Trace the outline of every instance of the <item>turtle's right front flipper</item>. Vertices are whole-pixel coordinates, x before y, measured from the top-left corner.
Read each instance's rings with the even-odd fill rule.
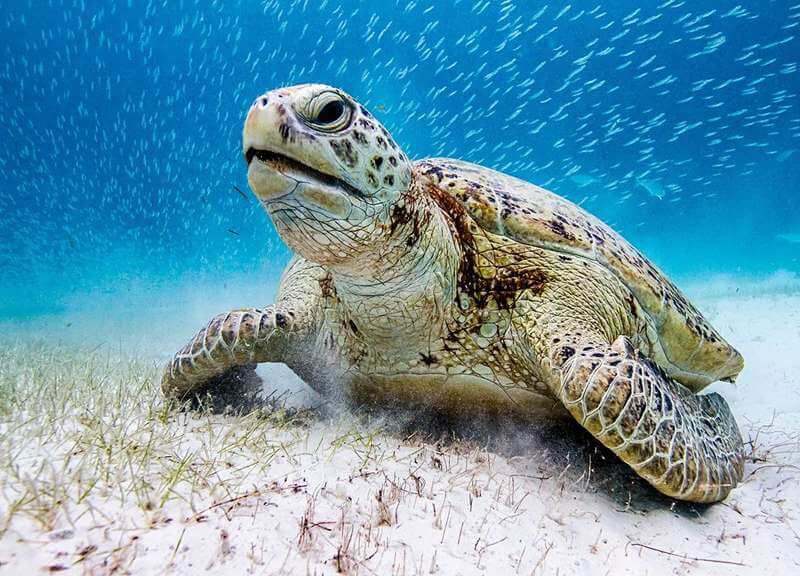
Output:
[[[239,309],[216,316],[181,350],[177,353],[165,368],[161,383],[162,390],[167,397],[181,399],[199,390],[214,379],[237,367],[251,365],[263,362],[282,362],[288,334],[292,331],[293,316],[271,305],[262,309],[254,308]]]

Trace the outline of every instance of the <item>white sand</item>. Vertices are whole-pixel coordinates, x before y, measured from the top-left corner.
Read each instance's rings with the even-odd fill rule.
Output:
[[[754,450],[743,484],[722,504],[705,507],[673,503],[632,478],[621,465],[604,461],[579,432],[530,432],[513,427],[465,441],[433,444],[395,432],[343,415],[331,421],[311,419],[308,426],[222,416],[171,416],[156,428],[151,442],[168,447],[136,462],[146,463],[141,469],[107,468],[95,486],[60,492],[52,486],[70,475],[81,455],[96,450],[102,439],[83,433],[77,445],[65,440],[94,425],[69,415],[52,435],[25,442],[16,437],[22,415],[0,416],[0,449],[18,448],[11,458],[19,472],[0,467],[0,532],[15,502],[36,492],[37,502],[48,502],[60,511],[45,520],[20,503],[25,512],[14,513],[0,541],[0,573],[29,574],[64,569],[77,573],[270,574],[768,574],[800,573],[800,292],[791,277],[786,281],[735,286],[728,279],[688,290],[702,309],[743,354],[748,364],[737,385],[715,385],[729,402]],[[109,463],[134,442],[146,443],[147,431],[132,431],[136,418],[118,424],[129,444],[109,444]],[[163,338],[173,318],[170,310],[161,310]],[[261,370],[270,383],[290,377]],[[9,367],[0,369],[0,378],[21,377]],[[130,319],[133,324],[158,323],[141,317]],[[130,489],[139,478],[145,496]],[[71,325],[57,338],[68,341]],[[34,334],[43,328],[29,325],[26,332]],[[177,471],[174,485],[166,471]],[[181,341],[192,329],[182,326]]]

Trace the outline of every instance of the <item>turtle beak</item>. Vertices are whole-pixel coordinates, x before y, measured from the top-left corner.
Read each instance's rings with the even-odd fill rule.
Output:
[[[272,131],[272,127],[276,125],[277,121],[276,115],[269,105],[269,94],[259,96],[251,106],[247,114],[244,125],[243,134],[243,152],[246,162],[249,166],[253,158],[255,149],[256,150],[269,148],[270,140],[268,136]]]
[[[248,182],[255,195],[263,203],[267,203],[291,193],[298,183],[279,171],[269,162],[265,151],[269,150],[277,118],[269,103],[269,95],[263,95],[256,99],[248,111],[243,130],[243,154],[248,167]]]

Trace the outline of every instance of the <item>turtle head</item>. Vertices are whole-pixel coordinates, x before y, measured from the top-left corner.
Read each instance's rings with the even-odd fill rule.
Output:
[[[341,90],[325,85],[307,84],[271,91],[257,98],[248,112],[243,133],[243,149],[248,168],[249,185],[272,219],[283,240],[294,250],[310,260],[325,265],[345,264],[354,261],[390,231],[389,216],[393,206],[413,180],[411,164],[383,126],[362,106]]]

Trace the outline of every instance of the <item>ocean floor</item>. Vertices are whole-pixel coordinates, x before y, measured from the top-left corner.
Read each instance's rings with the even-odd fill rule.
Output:
[[[713,385],[730,403],[751,451],[744,482],[721,504],[706,506],[678,503],[658,495],[566,419],[534,426],[517,423],[443,423],[403,414],[342,411],[326,405],[282,366],[262,366],[259,371],[276,405],[241,416],[168,410],[157,388],[161,363],[214,313],[238,305],[258,304],[263,284],[253,280],[232,283],[237,290],[206,286],[154,291],[137,285],[124,294],[90,294],[51,317],[1,325],[0,370],[0,573],[173,574],[662,574],[784,574],[800,572],[800,281],[786,273],[762,281],[723,278],[689,281],[687,292],[726,337],[743,352],[747,365],[737,384]]]

